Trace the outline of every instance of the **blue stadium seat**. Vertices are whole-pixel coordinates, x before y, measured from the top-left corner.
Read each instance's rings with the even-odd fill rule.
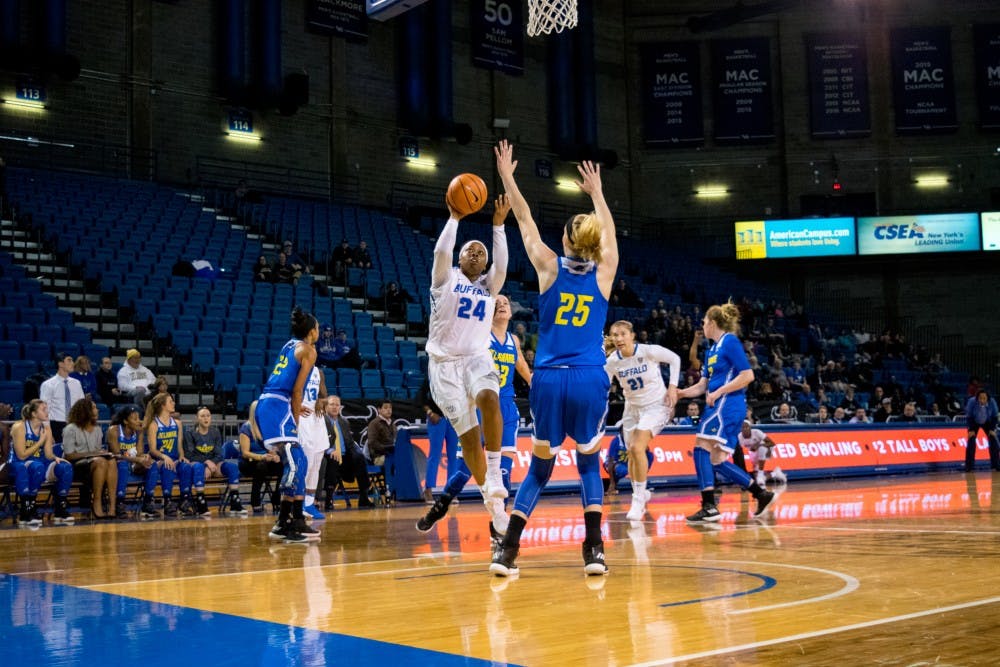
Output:
[[[74,321],[72,313],[65,310],[55,309],[51,309],[47,312],[46,323],[52,325],[57,325],[66,328],[74,325]]]
[[[195,332],[195,345],[198,347],[209,347],[216,348],[220,347],[220,334],[215,330],[202,330]]]
[[[397,371],[401,371],[401,360],[396,354],[378,354],[378,362],[380,369],[384,371],[388,370]]]
[[[98,419],[103,421],[106,420],[110,420],[111,414],[109,406],[103,403],[96,403],[98,410]]]
[[[30,307],[30,296],[26,293],[12,291],[6,294],[5,305],[9,307],[13,307],[17,309],[21,309]]]
[[[381,373],[380,371],[372,369],[363,369],[360,373],[360,380],[362,389],[369,393],[368,390],[377,389],[383,388]]]
[[[85,328],[77,326],[74,326],[64,329],[64,341],[68,343],[75,343],[79,346],[91,343],[91,331]]]
[[[23,351],[23,358],[34,362],[37,364],[47,364],[53,360],[53,352],[50,343],[42,341],[35,341],[31,342],[25,342],[22,347]]]
[[[199,316],[190,314],[184,314],[177,317],[175,325],[178,329],[182,329],[194,332],[201,329],[201,319]]]
[[[42,309],[33,307],[26,307],[18,309],[18,321],[26,323],[36,325],[44,324],[46,320],[45,317],[45,313]]]
[[[337,369],[337,385],[342,388],[347,387],[355,388],[360,386],[360,372],[355,369],[345,368]]]
[[[213,384],[217,390],[234,390],[237,383],[237,370],[235,366],[229,365],[220,365],[215,367]]]
[[[32,360],[23,359],[8,361],[8,376],[11,380],[18,381],[22,381],[34,373],[38,372],[38,363]]]
[[[404,377],[402,371],[394,370],[383,370],[382,373],[384,387],[391,390],[397,390],[404,387]]]
[[[262,383],[264,370],[259,366],[240,366],[238,370],[238,383],[242,384],[261,385]]]
[[[265,350],[261,348],[255,349],[248,348],[241,351],[242,365],[245,366],[256,366],[263,367],[267,366],[270,361]]]
[[[100,360],[104,357],[110,356],[110,352],[108,346],[92,343],[81,346],[81,354],[88,357],[95,367],[100,364]]]
[[[343,399],[360,399],[364,398],[364,394],[359,386],[345,386],[341,385],[338,389],[339,396]]]
[[[217,352],[218,364],[222,365],[235,367],[239,365],[241,352],[238,348],[218,348]]]
[[[194,346],[195,340],[195,336],[192,331],[183,329],[177,329],[173,331],[171,338],[172,343],[181,354],[188,354]]]
[[[19,381],[0,381],[0,403],[6,403],[16,408],[22,404],[23,399],[24,387],[23,382]]]
[[[46,341],[51,344],[57,346],[63,342],[64,336],[64,328],[58,325],[44,324],[35,327],[36,336],[39,340]]]
[[[258,384],[238,383],[236,386],[236,397],[235,406],[238,411],[242,412],[248,408],[250,404],[259,397],[260,391]]]
[[[35,335],[34,328],[31,324],[23,323],[16,323],[10,322],[6,324],[6,333],[5,335],[8,340],[19,341],[33,341]]]
[[[17,308],[10,306],[2,306],[0,309],[0,322],[16,322],[18,319],[18,312]]]
[[[421,369],[419,357],[415,353],[412,355],[400,356],[400,370],[405,372],[410,371],[419,372]]]
[[[192,357],[192,363],[195,368],[207,373],[215,366],[216,356],[216,350],[212,348],[193,347],[191,351]]]

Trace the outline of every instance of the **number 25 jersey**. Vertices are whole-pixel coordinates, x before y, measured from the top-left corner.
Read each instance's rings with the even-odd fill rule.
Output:
[[[606,359],[603,348],[603,328],[607,317],[608,301],[600,291],[597,281],[595,264],[560,256],[558,273],[554,283],[539,298],[539,333],[535,361],[535,368],[558,367],[604,366]]]
[[[447,282],[437,288],[432,287],[430,291],[431,312],[429,326],[429,336],[425,348],[428,353],[437,357],[455,357],[481,353],[489,348],[495,303],[485,274],[471,282],[458,267],[452,266]]]

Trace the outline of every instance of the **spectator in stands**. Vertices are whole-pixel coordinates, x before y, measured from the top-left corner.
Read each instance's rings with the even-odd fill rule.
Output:
[[[928,409],[928,415],[935,417],[941,417],[943,416],[941,412],[939,404],[937,402],[933,402]]]
[[[316,365],[335,368],[336,356],[337,349],[332,326],[327,323],[323,323],[320,329],[320,336],[316,343],[317,357]]]
[[[858,407],[855,411],[853,415],[848,422],[852,424],[861,423],[867,424],[872,422],[867,415],[866,409],[862,407]]]
[[[121,394],[118,388],[117,376],[113,369],[112,361],[110,357],[103,357],[100,368],[96,372],[97,391],[101,401],[103,404],[110,406],[117,402]]]
[[[965,410],[968,432],[967,446],[965,458],[965,472],[973,471],[977,445],[977,437],[980,430],[987,436],[991,469],[1000,471],[1000,444],[997,439],[998,407],[996,402],[985,389],[979,388],[975,395],[968,399]]]
[[[53,443],[62,442],[62,432],[66,425],[69,411],[76,402],[84,398],[84,392],[81,384],[77,379],[70,377],[70,373],[75,369],[75,362],[73,357],[67,354],[61,353],[56,356],[57,373],[40,385],[39,398],[46,403],[49,424],[52,434]]]
[[[359,246],[353,251],[353,265],[364,270],[370,269],[372,266],[372,259],[366,242],[363,240],[359,242]]]
[[[158,480],[158,470],[141,441],[141,418],[138,408],[132,403],[122,408],[112,417],[110,425],[106,433],[106,439],[109,451],[116,457],[118,481],[116,491],[117,518],[126,519],[125,497],[130,474],[143,481],[145,489],[143,502],[140,513],[147,518],[154,517],[156,513],[153,507],[153,491]]]
[[[358,508],[375,507],[369,496],[370,481],[367,470],[367,462],[361,447],[355,442],[350,425],[342,415],[342,402],[338,395],[330,395],[326,401],[325,418],[330,445],[325,463],[326,468],[323,476],[327,510],[333,510],[333,492],[341,480],[358,483]]]
[[[81,355],[76,358],[74,365],[74,370],[69,375],[79,381],[82,387],[85,397],[89,398],[96,402],[99,398],[96,375],[92,372],[91,361],[86,355]]]
[[[286,256],[287,263],[292,267],[293,271],[297,272],[299,275],[310,272],[310,266],[295,250],[291,240],[286,240],[283,245],[282,251]]]
[[[116,518],[117,514],[117,483],[118,469],[113,455],[104,448],[104,436],[98,424],[98,408],[91,398],[83,398],[75,403],[71,409],[63,437],[64,457],[73,464],[73,479],[82,484],[81,495],[81,506],[86,507],[85,501],[89,498],[92,516],[96,519]],[[103,499],[105,491],[109,499],[108,512],[104,512]]]
[[[271,266],[268,264],[267,259],[264,255],[260,255],[254,267],[254,280],[258,282],[273,282],[273,276]]]
[[[238,428],[241,456],[239,467],[241,474],[251,478],[250,502],[254,515],[263,515],[262,491],[266,482],[270,482],[272,487],[272,495],[270,499],[273,508],[277,508],[280,501],[280,490],[273,484],[283,472],[283,465],[277,452],[266,449],[255,421],[256,400],[250,404],[248,420]]]
[[[354,259],[353,252],[350,247],[349,241],[345,238],[338,247],[334,249],[331,255],[331,259],[333,263],[333,277],[337,280],[343,282],[348,268],[354,266]]]
[[[845,391],[844,397],[838,405],[849,412],[853,412],[860,405],[855,396],[855,389],[853,385],[848,385]]]
[[[833,423],[833,421],[829,411],[829,408],[825,405],[819,405],[816,418],[815,423],[825,425]]]
[[[230,494],[230,512],[236,515],[247,516],[247,512],[243,507],[239,497],[240,475],[238,464],[234,461],[224,461],[222,435],[218,428],[212,424],[212,414],[209,408],[202,406],[197,409],[195,426],[186,428],[183,440],[186,457],[192,464],[196,514],[207,517],[210,513],[204,494],[204,485],[207,480],[226,478]]]
[[[919,418],[917,414],[916,405],[914,402],[907,402],[903,408],[903,413],[895,418],[895,421],[902,422],[918,422]]]
[[[629,286],[623,277],[616,283],[611,292],[609,301],[610,305],[614,306],[630,308],[643,308],[644,304],[635,291]]]
[[[883,402],[883,399],[887,398],[882,385],[874,386],[867,406],[866,407],[869,412],[877,411],[881,406]]]
[[[41,526],[42,521],[37,511],[36,500],[37,494],[43,482],[56,482],[56,498],[53,516],[55,524],[71,524],[74,520],[68,511],[67,497],[72,483],[73,472],[71,463],[54,455],[52,434],[46,424],[49,420],[48,407],[44,401],[34,398],[22,407],[20,421],[14,423],[11,428],[12,446],[10,460],[16,491],[20,501],[18,523],[31,527]]]
[[[885,397],[878,408],[872,416],[872,421],[875,423],[886,423],[893,412],[892,398]]]
[[[826,365],[819,369],[817,373],[818,380],[827,392],[845,393],[847,384],[842,370],[835,361],[829,360]]]
[[[847,423],[848,420],[847,415],[848,414],[843,407],[838,406],[834,410],[831,419],[831,423],[838,424]]]
[[[117,375],[117,384],[120,395],[127,398],[139,406],[140,410],[144,410],[145,398],[150,392],[150,387],[156,380],[155,374],[141,363],[141,353],[135,347],[126,351],[126,362],[119,371]]]
[[[806,384],[806,374],[799,359],[794,359],[791,368],[785,369],[785,373],[788,383],[792,390],[801,392]]]
[[[804,383],[800,391],[795,398],[798,408],[805,412],[812,413],[817,411],[820,405],[820,401],[818,400],[817,396],[812,393],[811,387],[808,383]]]
[[[301,274],[301,271],[297,271],[288,261],[284,251],[277,254],[277,259],[271,270],[274,283],[282,283],[296,285]]]
[[[798,421],[798,410],[787,402],[782,402],[773,407],[770,414],[771,421],[774,423],[788,423]]]
[[[360,369],[363,362],[358,352],[351,345],[347,337],[345,330],[338,330],[337,334],[332,343],[333,349],[332,356],[328,358],[330,362],[323,364],[333,368],[349,368]]]
[[[366,448],[369,461],[378,466],[384,465],[386,455],[394,452],[396,433],[396,428],[392,421],[393,404],[389,399],[384,399],[379,405],[376,417],[368,424],[367,433],[367,443]]]
[[[695,400],[688,403],[685,416],[677,419],[675,421],[677,425],[686,426],[698,426],[701,417],[700,406]]]
[[[396,282],[390,281],[384,286],[382,297],[384,309],[388,317],[392,321],[396,321],[401,322],[406,320],[406,314],[407,304],[414,301],[413,297],[405,290],[400,288]]]

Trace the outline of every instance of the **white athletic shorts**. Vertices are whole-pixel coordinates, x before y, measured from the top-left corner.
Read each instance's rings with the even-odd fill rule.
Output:
[[[329,448],[329,444],[328,435],[324,418],[315,414],[307,416],[300,416],[298,424],[299,442],[303,449],[307,454],[311,452],[320,451],[324,451]]]
[[[499,377],[489,349],[484,348],[480,353],[452,358],[440,358],[430,357],[428,367],[429,382],[433,398],[460,436],[479,425],[476,410],[475,398],[482,390],[489,390],[499,395]]]
[[[663,402],[659,402],[645,406],[634,406],[627,403],[623,412],[621,426],[625,439],[626,444],[631,441],[633,432],[637,430],[650,431],[655,437],[669,422],[672,411]]]

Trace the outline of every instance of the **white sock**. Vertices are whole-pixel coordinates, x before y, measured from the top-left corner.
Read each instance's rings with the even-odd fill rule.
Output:
[[[487,474],[499,472],[502,454],[500,452],[486,451],[487,463]]]
[[[645,490],[647,482],[645,481],[640,482],[638,481],[632,481],[633,491],[634,494]]]
[[[314,505],[315,497],[314,495],[306,494],[304,497],[303,506],[306,507]]]

